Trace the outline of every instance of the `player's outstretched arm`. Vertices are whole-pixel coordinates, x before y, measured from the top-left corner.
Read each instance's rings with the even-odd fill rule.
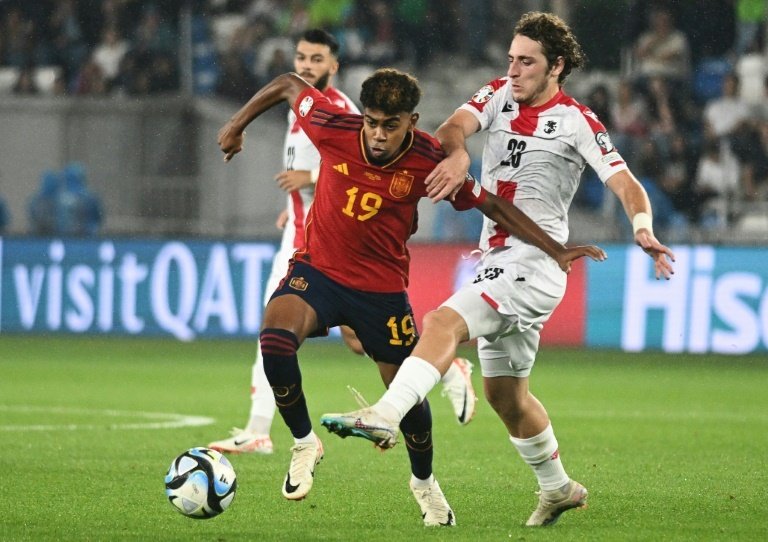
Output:
[[[540,249],[556,260],[561,269],[567,273],[570,272],[572,262],[582,257],[589,257],[596,261],[602,261],[606,259],[606,253],[598,247],[591,245],[571,247],[567,247],[556,241],[523,212],[513,204],[491,193],[487,193],[485,200],[479,205],[478,209],[501,226],[510,234]]]
[[[246,126],[261,114],[277,104],[285,100],[292,105],[300,93],[307,88],[313,87],[297,74],[292,72],[278,76],[259,90],[254,95],[218,132],[218,143],[221,149],[225,153],[224,162],[228,161],[242,149]]]
[[[628,217],[633,225],[635,243],[654,259],[655,277],[668,279],[675,273],[671,263],[675,261],[674,253],[667,247],[659,242],[652,232],[652,211],[647,194],[641,183],[627,170],[615,174],[607,180],[606,186],[613,191],[620,200]]]

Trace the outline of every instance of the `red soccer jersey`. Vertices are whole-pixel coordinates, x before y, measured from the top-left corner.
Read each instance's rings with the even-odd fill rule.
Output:
[[[299,124],[321,153],[321,167],[316,187],[315,199],[307,218],[305,248],[294,255],[297,260],[307,262],[338,283],[361,291],[391,293],[404,291],[408,285],[409,254],[405,243],[416,230],[418,201],[426,195],[424,180],[444,155],[437,140],[425,132],[415,130],[407,136],[405,149],[383,166],[371,164],[364,154],[363,116],[351,114],[330,102],[322,93],[313,88],[302,92],[293,105]],[[452,203],[457,210],[473,208],[485,200],[485,193],[475,181],[467,181]]]

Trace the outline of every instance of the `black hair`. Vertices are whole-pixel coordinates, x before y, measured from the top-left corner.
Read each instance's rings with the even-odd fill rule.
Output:
[[[420,100],[422,93],[417,80],[414,76],[392,68],[383,68],[377,70],[363,82],[360,97],[360,101],[364,108],[382,111],[387,115],[396,115],[404,112],[413,113]]]
[[[336,38],[328,32],[322,29],[308,29],[298,36],[296,42],[301,41],[306,41],[315,44],[320,44],[328,46],[332,55],[337,56],[339,49],[339,44]]]

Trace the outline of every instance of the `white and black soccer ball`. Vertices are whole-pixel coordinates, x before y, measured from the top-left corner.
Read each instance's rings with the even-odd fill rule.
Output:
[[[186,451],[174,459],[165,477],[166,494],[172,506],[185,516],[197,519],[205,519],[217,516],[229,507],[234,498],[237,484],[235,471],[227,458],[217,451],[202,447],[197,447]]]

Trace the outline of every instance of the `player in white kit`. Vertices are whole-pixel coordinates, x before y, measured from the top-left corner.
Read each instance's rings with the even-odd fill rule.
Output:
[[[508,74],[483,86],[435,132],[447,155],[427,180],[430,197],[435,201],[451,196],[470,166],[464,140],[478,131],[487,131],[483,157],[482,186],[513,202],[559,243],[568,240],[568,211],[584,167],[589,164],[608,188],[618,196],[634,228],[635,241],[654,259],[656,277],[671,278],[674,255],[653,236],[650,204],[644,189],[628,169],[596,115],[563,92],[562,85],[570,71],[584,64],[581,49],[567,25],[553,14],[533,12],[523,16],[516,26],[508,55]],[[486,217],[479,245],[483,255],[477,276],[438,308],[425,316],[420,341],[380,400],[372,407],[344,414],[325,414],[321,423],[342,436],[359,436],[372,440],[381,448],[389,448],[396,442],[398,422],[406,411],[421,401],[437,382],[462,341],[477,339],[486,397],[507,428],[512,444],[534,471],[540,487],[539,503],[525,525],[544,526],[553,524],[565,510],[586,506],[587,489],[568,477],[561,462],[557,442],[546,410],[529,390],[529,377],[539,345],[540,330],[565,293],[566,275],[553,260],[538,249],[510,236]]]
[[[284,169],[274,177],[280,188],[287,192],[287,206],[276,222],[283,231],[280,248],[273,258],[273,266],[265,288],[265,304],[287,272],[290,260],[296,250],[303,247],[305,220],[314,198],[314,184],[317,180],[320,166],[320,154],[296,121],[296,115],[290,110],[288,116],[288,127],[284,144],[283,163]],[[274,396],[264,371],[262,354],[259,348],[252,372],[250,417],[244,429],[233,428],[230,437],[209,443],[208,447],[222,452],[271,454],[274,450],[270,432],[276,408]],[[304,32],[298,39],[294,59],[294,70],[309,83],[321,90],[334,103],[350,112],[359,113],[358,108],[347,96],[330,84],[339,67],[337,56],[339,47],[335,38],[324,30],[312,29]],[[475,410],[476,395],[471,383],[472,363],[462,358],[454,358],[443,378],[443,392],[449,399],[460,424],[469,423]],[[351,328],[341,325],[341,334],[348,347],[357,354],[365,353]]]

